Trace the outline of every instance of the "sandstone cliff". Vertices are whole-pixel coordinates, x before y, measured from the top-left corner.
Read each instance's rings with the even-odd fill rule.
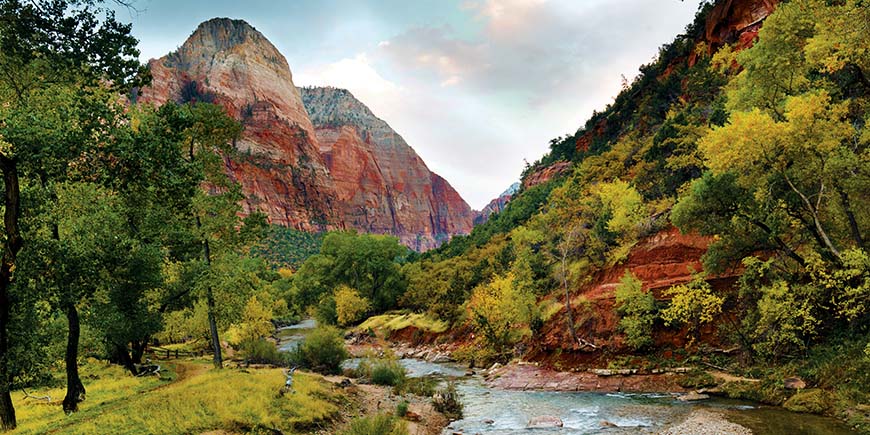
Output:
[[[474,213],[446,180],[431,171],[411,147],[385,122],[377,117],[348,91],[343,89],[315,87],[302,89],[302,98],[314,126],[320,152],[335,183],[340,217],[348,226],[372,233],[392,234],[398,236],[403,244],[417,250],[426,250],[436,247],[453,235],[470,233]]]
[[[417,250],[430,249],[449,239],[452,235],[469,233],[472,225],[473,212],[459,195],[444,179],[429,171],[425,164],[397,133],[344,90],[306,90],[308,110],[294,81],[286,59],[263,35],[244,21],[218,18],[203,22],[178,50],[149,63],[153,79],[151,86],[142,90],[139,101],[154,103],[198,101],[218,103],[243,124],[244,132],[236,144],[239,154],[226,162],[228,174],[241,184],[246,198],[243,204],[244,212],[262,211],[272,223],[307,231],[353,228],[366,232],[397,235],[405,245]]]
[[[230,115],[241,120],[245,129],[237,144],[241,157],[226,163],[231,177],[240,183],[247,198],[243,205],[246,213],[256,210],[264,212],[272,223],[309,231],[341,228],[342,224],[334,212],[335,186],[318,151],[313,128],[303,105],[286,60],[265,37],[244,21],[225,19],[212,19],[201,24],[178,50],[149,63],[153,78],[152,85],[142,90],[140,101],[162,104],[168,101],[186,102],[192,100],[212,102],[222,105]]]

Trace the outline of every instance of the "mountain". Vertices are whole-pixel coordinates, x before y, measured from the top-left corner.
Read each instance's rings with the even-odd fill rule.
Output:
[[[346,91],[331,89],[305,90],[307,108],[299,89],[295,86],[287,60],[261,33],[244,21],[217,17],[201,24],[177,51],[149,62],[153,83],[142,90],[138,101],[154,103],[199,101],[219,104],[244,125],[244,132],[235,145],[239,153],[226,163],[228,175],[240,184],[245,195],[244,212],[262,211],[271,223],[309,232],[350,228],[362,231],[396,235],[406,245],[417,250],[430,249],[449,239],[452,235],[469,233],[472,225],[472,211],[446,180],[431,172],[410,146],[383,121]]]
[[[497,197],[489,202],[483,209],[478,212],[474,219],[474,224],[477,225],[481,224],[487,221],[491,215],[502,211],[513,196],[519,192],[521,186],[519,182],[515,182]]]
[[[427,250],[438,246],[454,234],[467,234],[472,228],[473,211],[447,181],[431,171],[404,139],[347,90],[328,87],[301,88],[302,98],[313,124],[320,152],[335,183],[341,219],[349,226],[371,233],[387,233],[397,235],[403,244],[417,250]]]

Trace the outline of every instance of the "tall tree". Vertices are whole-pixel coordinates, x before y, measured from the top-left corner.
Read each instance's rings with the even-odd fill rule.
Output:
[[[21,177],[37,176],[37,168],[46,156],[71,144],[46,140],[56,133],[44,127],[39,120],[70,108],[68,104],[47,108],[44,101],[51,98],[51,89],[63,85],[71,86],[85,94],[91,89],[101,87],[108,83],[116,89],[126,89],[137,81],[143,70],[137,59],[136,40],[130,34],[130,26],[116,22],[113,11],[100,7],[93,1],[61,0],[29,1],[5,0],[0,3],[0,98],[3,106],[0,133],[6,146],[0,153],[0,167],[4,181],[4,252],[0,269],[0,338],[0,425],[6,430],[16,428],[16,419],[9,392],[15,375],[10,370],[9,351],[11,339],[8,335],[11,306],[14,300],[11,294],[18,254],[24,245],[20,230],[19,219],[26,211],[21,208]]]

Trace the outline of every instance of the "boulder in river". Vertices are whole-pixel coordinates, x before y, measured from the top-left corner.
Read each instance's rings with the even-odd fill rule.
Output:
[[[545,415],[537,416],[530,419],[527,425],[527,428],[550,428],[563,427],[563,423],[561,419],[555,416]]]

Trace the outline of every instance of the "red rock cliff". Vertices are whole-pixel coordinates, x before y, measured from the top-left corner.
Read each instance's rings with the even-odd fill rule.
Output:
[[[377,117],[346,89],[318,88],[302,88],[302,97],[314,126],[320,152],[335,183],[341,219],[348,225],[366,232],[396,235],[405,245],[420,251],[436,247],[456,234],[466,234],[471,231],[474,213],[447,181],[431,171],[411,147],[385,122]]]
[[[241,184],[245,195],[244,212],[263,211],[272,223],[307,231],[354,228],[367,232],[397,235],[405,245],[418,250],[432,249],[456,234],[465,234],[471,230],[473,213],[461,197],[444,179],[429,171],[425,164],[398,134],[345,91],[327,89],[307,91],[308,110],[293,80],[287,61],[264,36],[244,21],[220,18],[203,22],[177,51],[150,62],[153,84],[142,91],[140,101],[161,104],[167,102],[206,101],[222,105],[229,114],[242,122],[245,130],[237,144],[240,156],[227,161],[228,174]]]
[[[335,186],[318,151],[313,127],[307,115],[286,60],[265,37],[244,21],[225,19],[212,19],[201,24],[177,51],[149,63],[154,82],[143,90],[140,101],[161,104],[168,101],[182,102],[192,100],[213,102],[222,105],[230,115],[240,120],[245,128],[241,138],[236,144],[242,156],[226,164],[230,176],[241,184],[247,198],[243,204],[245,213],[255,210],[263,211],[272,223],[309,231],[339,228],[343,226],[334,211]]]

